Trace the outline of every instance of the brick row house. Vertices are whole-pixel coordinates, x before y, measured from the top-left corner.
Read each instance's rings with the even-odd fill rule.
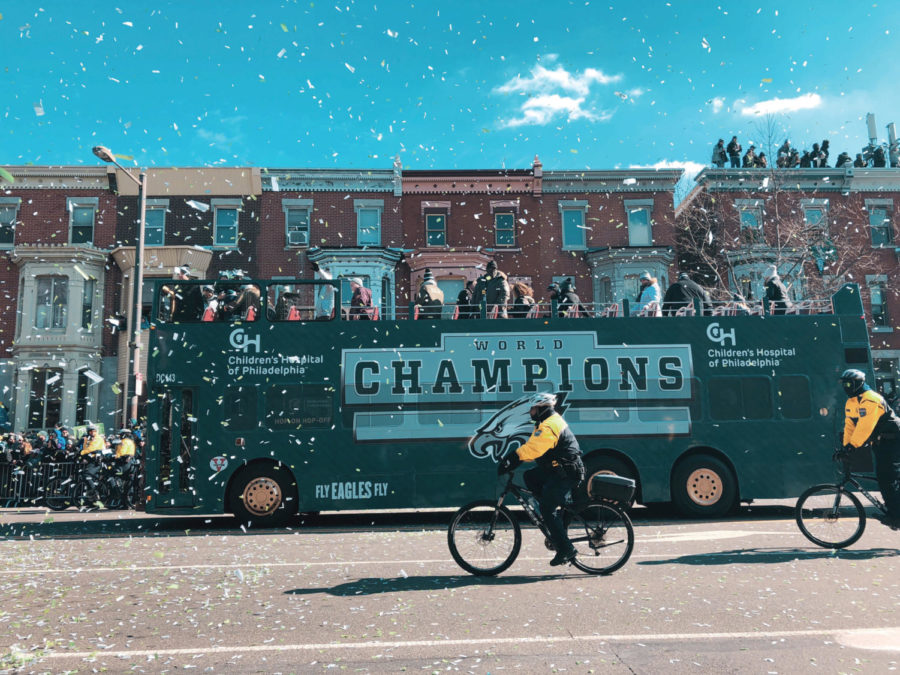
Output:
[[[477,279],[492,258],[512,281],[523,280],[534,288],[536,299],[545,299],[548,283],[571,277],[584,302],[607,303],[637,296],[639,274],[647,269],[666,287],[673,270],[676,224],[673,196],[680,170],[545,171],[537,158],[529,169],[404,171],[397,161],[388,169],[155,168],[148,170],[142,322],[150,320],[153,281],[172,277],[176,267],[188,264],[201,278],[216,278],[221,271],[239,269],[256,279],[313,279],[312,262],[328,268],[344,283],[342,297],[349,302],[349,277],[363,277],[384,318],[404,317],[428,267],[452,306],[466,281]],[[113,426],[121,421],[121,383],[127,370],[127,327],[131,321],[132,275],[139,205],[136,184],[114,167],[8,167],[16,182],[0,184],[0,244],[8,257],[2,268],[5,310],[0,321],[0,400],[13,409],[15,430],[48,428],[57,422],[72,425],[91,420]]]
[[[824,168],[818,169],[704,169],[696,178],[696,186],[676,209],[678,265],[696,271],[710,283],[751,298],[764,298],[764,274],[769,265],[775,265],[795,303],[826,297],[845,281],[860,284],[867,314],[877,386],[886,396],[896,395],[900,370],[900,299],[897,292],[900,252],[897,228],[897,210],[900,206],[900,170],[884,168]]]

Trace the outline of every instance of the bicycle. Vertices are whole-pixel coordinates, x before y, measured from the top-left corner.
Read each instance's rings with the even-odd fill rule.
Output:
[[[849,490],[848,486],[862,493],[881,514],[887,515],[886,506],[862,486],[860,480],[876,480],[874,475],[851,472],[849,456],[840,452],[834,460],[841,463],[841,478],[835,483],[814,485],[801,494],[795,507],[795,520],[802,534],[813,543],[824,548],[839,549],[850,546],[860,538],[865,530],[867,517],[863,506],[855,494]]]
[[[520,553],[522,539],[520,523],[503,503],[508,494],[517,499],[530,521],[543,533],[547,550],[555,550],[545,523],[532,501],[534,494],[525,487],[515,484],[511,473],[505,487],[497,500],[478,500],[465,505],[455,513],[448,530],[448,545],[454,560],[469,573],[479,576],[494,576],[509,568]],[[619,569],[628,561],[634,546],[633,525],[624,510],[632,504],[635,491],[635,481],[612,475],[598,475],[593,478],[589,501],[577,503],[567,500],[563,514],[568,536],[577,553],[571,564],[589,574],[608,575]]]
[[[64,477],[60,476],[52,478],[47,482],[43,498],[44,504],[53,511],[63,511],[74,505],[81,511],[89,511],[109,504],[110,486],[102,472],[102,468],[93,474],[87,470],[87,465],[81,465],[76,468],[74,475]]]

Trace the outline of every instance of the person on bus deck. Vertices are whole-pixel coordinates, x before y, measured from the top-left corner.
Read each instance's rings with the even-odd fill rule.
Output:
[[[246,321],[255,321],[259,310],[260,300],[260,292],[259,287],[253,284],[246,284],[241,287],[241,291],[234,304],[234,311],[238,319]]]
[[[457,319],[474,319],[479,317],[479,313],[478,308],[474,301],[475,281],[469,280],[464,287],[459,293],[457,299],[458,314]]]
[[[512,287],[513,303],[508,312],[509,318],[526,318],[529,312],[536,304],[533,295],[533,290],[529,285],[522,281],[517,281]]]
[[[172,322],[190,322],[200,320],[204,305],[201,289],[196,285],[182,285],[174,284],[170,286],[163,286],[160,291],[166,295],[169,307],[169,315]],[[174,280],[187,281],[197,277],[187,265],[174,268]]]
[[[694,298],[700,299],[700,310],[704,315],[711,306],[711,299],[708,291],[690,278],[687,272],[681,272],[678,276],[676,282],[669,286],[663,298],[662,312],[665,317],[675,315],[678,310],[684,307],[692,307]]]
[[[415,304],[419,307],[418,316],[419,319],[431,320],[441,319],[444,300],[444,292],[439,288],[431,270],[426,268],[424,272],[424,277],[418,293],[416,297]]]
[[[201,291],[204,302],[204,309],[201,317],[201,321],[206,322],[211,322],[217,320],[218,308],[218,301],[216,296],[214,287],[211,285],[202,285]]]
[[[330,284],[322,284],[316,286],[316,295],[314,307],[314,316],[315,320],[332,320],[334,313],[334,298],[336,290],[334,286]],[[312,268],[315,274],[315,279],[326,281],[332,281],[333,277],[331,272],[326,268],[319,266],[316,262],[312,262]]]
[[[350,285],[352,293],[348,320],[374,320],[375,316],[375,308],[372,301],[372,291],[364,286],[363,281],[360,277],[355,277],[350,279]]]
[[[560,283],[553,282],[546,288],[550,293],[551,300],[556,300],[557,304],[557,317],[572,317],[587,316],[586,308],[581,305],[579,296],[575,293],[574,281],[570,278],[566,278]]]
[[[299,321],[301,318],[301,296],[297,292],[293,285],[288,284],[281,286],[277,301],[272,311],[272,317],[278,321]]]
[[[783,315],[792,304],[788,297],[788,293],[778,273],[775,265],[770,265],[766,270],[764,277],[764,283],[766,294],[766,301],[772,303],[772,314],[777,315]]]
[[[505,456],[498,464],[498,474],[502,475],[515,469],[520,463],[534,461],[537,466],[525,472],[524,477],[526,485],[536,496],[542,517],[547,525],[556,553],[549,565],[556,566],[568,563],[575,557],[576,551],[566,534],[565,524],[558,509],[565,504],[567,495],[581,483],[585,475],[582,453],[576,438],[561,415],[555,411],[557,396],[549,393],[538,393],[531,397],[529,415],[534,422],[535,428],[527,442]]]
[[[634,313],[644,311],[652,303],[656,303],[657,307],[654,313],[655,317],[661,315],[660,303],[661,299],[661,293],[658,280],[650,275],[649,271],[643,271],[639,277],[640,288],[635,302]]]
[[[498,270],[496,261],[490,260],[487,264],[485,273],[478,278],[475,287],[474,300],[480,310],[482,302],[486,303],[487,317],[491,317],[496,308],[498,318],[507,318],[507,305],[510,293],[506,274]]]
[[[845,407],[845,421],[842,452],[849,453],[858,448],[871,447],[875,460],[875,473],[888,515],[880,520],[894,529],[900,529],[900,419],[881,395],[870,388],[865,382],[865,373],[856,369],[847,369],[841,375],[842,387],[848,398]]]

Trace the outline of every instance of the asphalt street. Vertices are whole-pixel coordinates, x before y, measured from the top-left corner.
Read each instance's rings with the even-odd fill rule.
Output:
[[[447,512],[387,514],[324,514],[281,530],[240,529],[229,518],[163,518],[128,512],[48,513],[41,509],[0,510],[0,672],[142,672],[307,673],[338,669],[356,672],[407,671],[629,673],[829,673],[894,671],[900,661],[900,535],[871,520],[862,539],[847,551],[817,549],[800,535],[787,502],[755,507],[719,521],[684,521],[639,509],[635,512],[636,546],[629,564],[609,577],[591,577],[571,568],[552,568],[541,536],[528,525],[521,554],[512,567],[497,578],[474,578],[455,565],[446,546]]]

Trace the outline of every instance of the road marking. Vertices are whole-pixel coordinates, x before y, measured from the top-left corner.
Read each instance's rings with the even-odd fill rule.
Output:
[[[509,638],[485,638],[408,641],[387,641],[275,645],[250,645],[235,647],[208,647],[150,650],[59,652],[51,652],[36,657],[40,659],[67,659],[95,657],[99,655],[123,659],[141,657],[269,652],[340,650],[385,649],[460,646],[480,646],[517,645],[525,643],[547,644],[552,643],[593,642],[660,642],[713,640],[764,639],[847,636],[865,641],[882,637],[886,631],[900,632],[900,628],[876,629],[827,629],[784,631],[715,633],[613,634],[548,637],[532,636]],[[892,649],[900,649],[896,644]]]
[[[322,566],[404,565],[433,564],[454,564],[450,557],[437,559],[388,560],[368,560],[346,561],[339,560],[295,562],[212,564],[169,565],[103,567],[49,568],[40,569],[0,570],[0,575],[49,574],[70,574],[116,572],[195,570],[274,568],[296,568]],[[800,558],[807,557],[834,557],[838,559],[860,555],[872,555],[870,550],[846,550],[836,551],[819,548],[810,549],[761,551],[757,550],[745,554],[735,551],[686,554],[671,553],[661,554],[633,554],[629,560],[677,558],[688,555],[692,558],[706,557],[753,558],[769,556],[783,557],[790,555]],[[526,556],[518,556],[516,562],[541,562],[546,557]]]

